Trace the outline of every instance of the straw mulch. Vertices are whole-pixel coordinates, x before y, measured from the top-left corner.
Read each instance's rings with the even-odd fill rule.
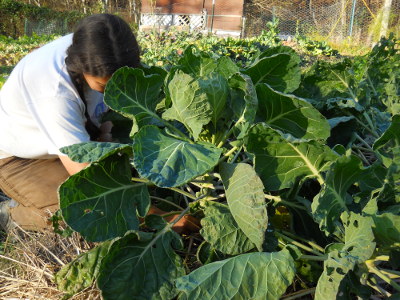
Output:
[[[68,263],[79,254],[85,252],[93,247],[76,234],[66,238],[52,232],[26,232],[20,228],[16,228],[7,235],[0,232],[0,299],[8,300],[21,299],[44,299],[49,300],[58,299],[63,299],[65,295],[57,289],[54,279],[54,274],[63,266]],[[96,287],[92,286],[69,299],[78,300],[101,299],[100,294]]]

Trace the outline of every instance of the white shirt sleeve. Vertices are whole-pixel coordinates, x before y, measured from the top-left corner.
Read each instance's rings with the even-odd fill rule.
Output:
[[[48,154],[63,155],[59,150],[62,147],[78,143],[90,141],[90,137],[85,128],[86,119],[84,113],[84,106],[79,99],[56,98],[58,99],[51,98],[47,99],[41,99],[38,101],[28,103],[29,109],[40,130],[44,134],[44,139],[47,143]]]

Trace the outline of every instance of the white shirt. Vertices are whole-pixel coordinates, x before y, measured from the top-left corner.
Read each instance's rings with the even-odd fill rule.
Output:
[[[23,158],[49,158],[61,154],[59,150],[62,147],[91,140],[85,128],[85,106],[72,82],[65,65],[66,50],[72,43],[72,33],[50,43],[34,51],[23,58],[14,69],[0,91],[0,158],[15,156]],[[85,93],[85,98],[88,104],[88,111],[92,121],[99,126],[98,118],[108,109],[103,102],[103,95],[89,88]]]

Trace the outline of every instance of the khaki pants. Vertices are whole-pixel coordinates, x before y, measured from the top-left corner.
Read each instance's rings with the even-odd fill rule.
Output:
[[[48,221],[49,216],[56,211],[59,207],[58,193],[57,193],[59,185],[67,179],[69,175],[59,159],[24,159],[16,157],[9,157],[11,158],[0,159],[0,189],[7,195],[20,204],[16,207],[10,209],[11,219],[24,229],[29,230],[36,230],[51,229],[51,222]]]

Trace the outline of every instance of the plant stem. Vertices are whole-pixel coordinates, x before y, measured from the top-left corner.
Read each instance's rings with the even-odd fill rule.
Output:
[[[375,137],[378,138],[379,138],[379,135],[377,133],[372,130],[367,126],[360,120],[356,117],[349,113],[347,115],[354,117],[357,123],[360,125]]]
[[[277,203],[279,203],[283,205],[299,209],[304,210],[308,210],[304,207],[291,202],[284,200],[282,200],[279,196],[275,196],[267,194],[264,194],[265,198],[269,200],[271,200]]]
[[[236,126],[238,124],[244,120],[244,118],[242,117],[240,118],[239,119],[235,124],[224,134],[220,142],[217,146],[217,148],[221,148],[225,143],[225,142],[232,133]]]
[[[292,239],[297,239],[307,243],[314,248],[322,253],[326,252],[325,251],[322,247],[318,245],[311,241],[309,241],[301,237],[297,236],[296,236],[290,232],[284,231],[285,230],[280,230],[281,232],[289,237],[294,238]]]
[[[234,147],[226,153],[223,155],[224,156],[220,158],[218,163],[220,163],[226,160],[231,154],[235,152],[238,148],[236,145],[235,147]]]
[[[171,216],[177,215],[181,213],[183,211],[173,211],[160,215],[163,219],[164,218]]]
[[[190,207],[188,207],[184,209],[177,218],[175,218],[172,222],[167,224],[160,232],[158,232],[151,242],[146,246],[142,252],[142,253],[146,253],[156,242],[159,238],[163,236],[167,231],[171,230],[174,225],[190,210]]]
[[[357,149],[357,153],[359,157],[366,165],[370,166],[370,163],[369,162],[361,151]]]
[[[328,258],[325,256],[321,256],[305,255],[301,255],[300,259],[315,261],[324,261]]]
[[[374,264],[374,260],[369,260],[365,262],[367,267],[368,267],[369,272],[370,272],[376,275],[384,281],[389,284],[395,289],[400,292],[400,285],[393,280],[385,274],[380,271]]]
[[[397,271],[395,271],[384,269],[381,268],[380,271],[384,274],[388,276],[390,278],[394,280],[399,279],[400,279],[400,273],[398,272],[396,273],[398,274],[392,273]]]
[[[379,293],[383,295],[388,298],[389,296],[390,298],[391,294],[375,283],[371,283],[369,279],[366,283],[367,283],[367,285]]]
[[[353,145],[352,148],[358,150],[366,151],[368,152],[375,153],[371,148],[367,148],[360,146]]]
[[[374,151],[368,143],[356,133],[354,133],[354,135],[360,142],[366,146],[369,150],[370,151],[374,152]]]
[[[158,197],[154,196],[150,196],[151,199],[152,197],[152,199],[164,202],[181,210],[184,210],[184,208],[178,205],[171,201]]]
[[[239,151],[237,151],[235,155],[231,161],[230,162],[230,163],[234,163],[237,159],[240,154],[243,147],[242,145],[239,149]]]
[[[189,138],[183,133],[181,131],[162,119],[160,117],[160,119],[166,127],[175,133],[182,139],[187,142],[191,144],[193,144],[193,141]]]
[[[366,111],[365,112],[364,110],[363,115],[367,121],[367,122],[369,125],[372,132],[374,132],[375,137],[376,136],[379,136],[377,132],[376,133],[375,128],[370,117]]]
[[[299,291],[282,297],[282,300],[291,300],[299,298],[303,296],[315,293],[315,289],[317,288],[313,287],[315,288],[311,288],[304,290]]]
[[[151,183],[148,179],[133,177],[130,179],[135,182],[145,183],[149,185],[151,185],[154,183]]]
[[[306,251],[314,254],[318,256],[325,256],[325,255],[307,246],[302,244],[283,234],[277,231],[275,231],[275,234],[279,237],[280,237],[285,240],[300,248],[301,248]]]
[[[390,257],[387,255],[381,255],[376,257],[375,256],[374,261],[389,261]]]
[[[197,199],[196,198],[195,196],[189,193],[178,188],[172,187],[168,189],[170,189],[171,190],[181,194],[193,200]]]
[[[383,271],[387,273],[390,273],[395,275],[400,276],[400,271],[391,270],[387,269],[381,269],[381,271]]]

